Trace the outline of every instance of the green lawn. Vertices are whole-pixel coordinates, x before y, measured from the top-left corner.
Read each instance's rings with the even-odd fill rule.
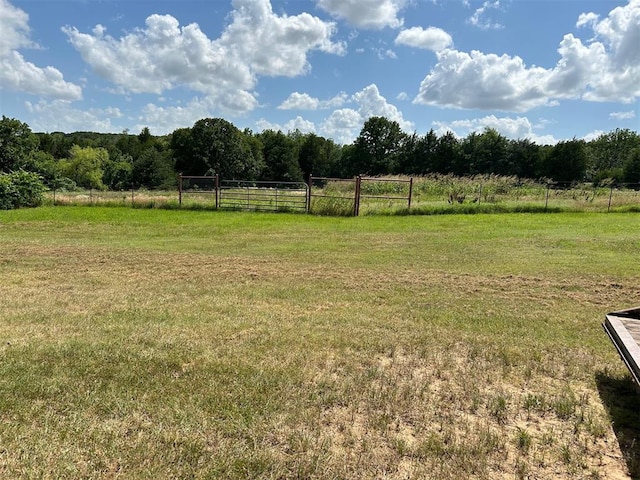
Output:
[[[523,214],[334,218],[299,215],[88,207],[53,207],[0,213],[0,478],[604,478],[623,478],[640,473],[640,398],[601,326],[605,312],[640,305],[640,273],[635,265],[640,246],[640,217],[630,213]]]

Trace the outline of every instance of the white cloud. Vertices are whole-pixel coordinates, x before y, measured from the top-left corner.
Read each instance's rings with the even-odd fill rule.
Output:
[[[382,116],[392,121],[397,121],[402,129],[406,131],[411,131],[414,127],[413,123],[404,119],[402,113],[393,105],[388,103],[385,97],[381,95],[376,85],[372,84],[353,95],[352,100],[358,104],[358,112],[362,115],[363,123],[369,118],[375,116]]]
[[[160,135],[169,133],[178,128],[190,127],[199,119],[218,116],[222,113],[224,114],[237,115],[255,108],[255,99],[251,94],[241,91],[237,92],[228,92],[221,95],[194,97],[187,103],[183,105],[161,106],[151,103],[147,104],[142,110],[140,117],[136,119],[138,123],[133,127],[136,132],[146,125],[154,133]]]
[[[201,98],[195,97],[188,104],[163,107],[150,103],[145,106],[142,110],[142,114],[136,119],[137,122],[133,130],[138,132],[142,127],[146,126],[155,134],[161,135],[169,133],[179,128],[191,127],[197,120],[214,116],[210,101],[205,98]]]
[[[336,110],[325,120],[321,126],[321,130],[323,134],[339,143],[346,144],[351,143],[356,138],[358,133],[364,125],[362,116],[357,110],[347,108]]]
[[[474,13],[467,21],[470,24],[474,26],[484,30],[495,29],[501,29],[505,27],[498,22],[493,22],[490,18],[486,18],[487,11],[493,9],[501,9],[500,0],[496,0],[492,2],[490,1],[485,1],[482,7],[478,8]]]
[[[18,49],[25,48],[40,48],[29,39],[30,31],[27,14],[4,0],[0,0],[0,29],[2,36],[0,43],[0,88],[35,95],[67,100],[76,100],[82,98],[82,89],[78,85],[65,81],[61,72],[52,66],[39,67],[25,59]]]
[[[34,104],[30,102],[25,103],[26,108],[29,113],[35,114],[34,119],[30,124],[32,130],[41,132],[62,131],[93,131],[103,133],[118,133],[124,129],[113,124],[113,120],[122,118],[123,114],[118,108],[90,109],[86,110],[74,108],[70,102],[61,100],[46,101],[42,100]]]
[[[446,32],[440,28],[430,27],[426,29],[419,27],[415,27],[401,31],[394,42],[398,45],[403,45],[430,50],[437,52],[450,47],[453,43],[452,37]]]
[[[287,132],[292,132],[297,130],[303,133],[315,133],[316,129],[313,122],[306,120],[299,116],[298,116],[282,125],[270,122],[264,119],[260,119],[256,124],[259,131],[269,130]]]
[[[438,63],[422,82],[415,103],[445,106],[460,108],[493,109],[512,111],[525,111],[538,106],[549,104],[550,100],[544,89],[549,73],[543,68],[527,68],[521,58],[504,55],[486,54],[475,50],[470,53],[447,49],[437,53]]]
[[[388,58],[393,59],[397,59],[397,56],[394,51],[390,49],[386,49],[386,51],[384,48],[378,50],[378,57],[380,60],[384,60]]]
[[[347,108],[334,111],[322,124],[320,129],[323,135],[334,139],[340,143],[350,143],[356,138],[363,126],[365,121],[374,116],[381,116],[398,123],[403,130],[410,131],[414,129],[414,124],[404,119],[403,115],[398,108],[387,102],[386,98],[381,95],[376,85],[372,84],[352,96],[351,101],[355,103],[355,108]]]
[[[553,105],[563,99],[581,99],[589,101],[610,101],[632,103],[640,96],[640,38],[640,0],[630,0],[628,5],[612,10],[607,18],[599,22],[589,15],[581,17],[584,25],[589,18],[597,37],[586,44],[572,34],[565,35],[558,48],[560,59],[552,69],[526,66],[523,60],[517,56],[487,54],[477,51],[467,53],[449,49],[437,52],[438,63],[427,75],[421,84],[415,103],[462,108],[495,109],[507,111],[522,112],[536,107]]]
[[[0,26],[2,26],[2,42],[0,42],[0,56],[3,57],[9,54],[14,50],[21,48],[33,48],[37,46],[30,40],[30,30],[28,22],[29,20],[28,14],[22,10],[15,7],[6,0],[0,0]]]
[[[283,110],[315,110],[332,108],[336,108],[342,106],[348,98],[347,94],[343,92],[328,100],[320,100],[305,93],[294,92],[277,108]]]
[[[576,27],[580,28],[581,27],[589,25],[592,26],[599,20],[599,15],[596,14],[592,12],[588,13],[584,13],[580,14],[577,22],[576,23]]]
[[[305,93],[294,92],[277,108],[284,110],[291,110],[295,109],[302,110],[316,110],[319,108],[320,100],[309,95]]]
[[[605,133],[607,133],[601,130],[595,130],[593,131],[588,133],[582,137],[582,140],[588,142],[592,141],[596,139]]]
[[[318,0],[317,5],[322,9],[326,11],[336,18],[344,19],[351,24],[357,27],[367,29],[381,29],[386,27],[397,28],[403,25],[403,19],[399,18],[399,14],[406,4],[406,0]]]
[[[98,24],[91,33],[81,33],[74,27],[63,27],[71,43],[97,74],[130,93],[159,93],[181,86],[206,94],[209,100],[219,104],[227,111],[246,111],[255,108],[258,104],[253,91],[257,83],[257,76],[298,76],[310,71],[307,56],[310,51],[317,50],[334,54],[344,54],[345,44],[331,42],[336,25],[305,13],[295,16],[279,16],[273,13],[269,0],[234,0],[231,21],[218,40],[210,40],[196,23],[181,27],[177,19],[169,15],[152,15],[147,18],[145,28],[137,29],[117,39],[106,34],[106,28]]]
[[[539,144],[548,145],[556,144],[559,141],[551,135],[540,135],[534,131],[542,127],[532,124],[528,118],[524,117],[498,117],[491,115],[486,117],[460,120],[449,122],[433,122],[436,133],[440,136],[449,131],[453,132],[458,138],[463,138],[474,132],[480,133],[487,128],[494,129],[504,136],[511,139],[528,139]]]
[[[635,111],[631,110],[632,111],[620,112],[613,112],[608,116],[611,118],[617,120],[625,120],[632,119],[636,117]]]

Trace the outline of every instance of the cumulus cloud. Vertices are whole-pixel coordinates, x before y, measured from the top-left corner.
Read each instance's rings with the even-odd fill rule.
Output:
[[[581,27],[588,25],[594,25],[599,19],[599,15],[596,14],[592,12],[588,13],[584,13],[580,14],[577,22],[576,23],[576,27],[580,28]]]
[[[350,143],[356,138],[368,118],[375,116],[382,116],[392,121],[397,121],[403,130],[410,131],[414,129],[414,124],[404,119],[402,112],[395,106],[389,103],[380,93],[376,84],[371,84],[353,95],[349,101],[355,103],[355,108],[347,108],[335,110],[322,124],[320,128],[323,134],[334,139],[340,143]]]
[[[292,132],[297,130],[303,133],[315,133],[316,129],[313,122],[306,120],[299,116],[287,122],[283,125],[272,123],[264,119],[260,119],[256,124],[256,125],[260,131],[269,130],[288,132]]]
[[[305,13],[295,16],[279,16],[274,14],[269,0],[234,0],[230,23],[218,39],[210,40],[197,24],[182,26],[172,15],[151,15],[146,19],[145,26],[123,36],[118,39],[106,34],[106,28],[100,25],[96,26],[91,33],[81,33],[77,28],[68,26],[63,28],[71,43],[97,74],[130,93],[159,93],[181,86],[206,94],[209,100],[217,101],[228,111],[246,111],[254,109],[258,104],[253,92],[259,75],[293,77],[307,73],[310,68],[307,58],[310,51],[317,50],[333,54],[344,54],[345,44],[330,41],[336,26]]]
[[[402,26],[404,20],[398,16],[406,4],[406,0],[318,0],[317,5],[322,9],[329,13],[334,17],[346,20],[350,24],[360,28],[369,29],[381,29],[386,27],[397,28]]]
[[[494,115],[484,117],[480,118],[457,120],[449,122],[433,122],[437,135],[442,135],[450,131],[454,133],[458,138],[463,138],[474,132],[481,132],[488,128],[494,129],[507,138],[516,139],[528,139],[539,144],[550,145],[556,144],[559,141],[551,135],[541,135],[535,132],[542,127],[532,124],[528,118],[524,117],[497,117]]]
[[[282,104],[277,107],[278,109],[285,110],[316,110],[334,108],[342,106],[348,98],[347,94],[344,91],[328,100],[320,100],[305,93],[293,92]]]
[[[583,15],[578,23],[582,25],[590,24],[595,34],[594,38],[586,43],[571,34],[565,35],[559,45],[558,51],[560,58],[554,68],[528,67],[519,56],[487,54],[477,51],[468,53],[450,49],[437,52],[438,62],[421,83],[415,103],[463,108],[488,109],[522,112],[541,106],[557,104],[558,100],[579,98],[590,101],[614,101],[628,103],[634,102],[640,95],[640,28],[640,0],[630,0],[628,5],[613,9],[606,18],[599,22],[594,15]]]
[[[2,39],[0,43],[0,88],[18,92],[24,92],[29,94],[67,100],[76,100],[81,98],[82,90],[78,85],[65,81],[62,73],[52,66],[40,67],[26,60],[18,50],[24,48],[38,48],[37,44],[30,40],[29,16],[23,11],[13,6],[6,0],[0,0],[0,31],[2,31]]]
[[[446,32],[440,28],[432,27],[425,29],[418,27],[412,27],[412,28],[401,31],[395,40],[396,45],[403,45],[430,50],[437,52],[450,47],[453,43],[452,37]]]
[[[361,130],[366,120],[374,116],[383,116],[390,120],[398,122],[402,129],[409,131],[414,129],[414,124],[404,119],[402,112],[383,97],[374,83],[350,96],[343,92],[330,100],[322,101],[312,97],[307,94],[293,93],[283,104],[293,109],[294,105],[298,109],[319,110],[325,108],[334,108],[331,114],[319,123],[316,129],[316,124],[299,116],[283,124],[276,124],[263,119],[257,123],[257,127],[262,130],[268,129],[290,131],[297,129],[303,132],[315,132],[332,139],[339,143],[346,144],[353,142]],[[351,108],[336,108],[348,103]]]
[[[527,68],[520,57],[501,56],[474,51],[468,53],[447,49],[437,53],[438,63],[422,82],[415,103],[445,106],[459,108],[492,109],[519,111],[525,111],[538,106],[550,104],[550,100],[544,89],[548,76],[548,71],[542,68]]]
[[[123,118],[122,112],[117,108],[87,109],[89,110],[74,108],[70,102],[61,100],[46,101],[42,100],[35,103],[28,102],[24,103],[28,112],[34,114],[34,119],[29,126],[35,131],[49,132],[54,131],[93,131],[103,133],[118,133],[124,129],[113,123],[115,119]]]

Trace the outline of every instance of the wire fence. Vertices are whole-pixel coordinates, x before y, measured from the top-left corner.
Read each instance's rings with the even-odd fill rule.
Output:
[[[52,190],[47,193],[47,203],[55,205],[120,205],[137,207],[279,211],[332,215],[356,215],[394,212],[429,213],[488,211],[555,211],[559,210],[604,212],[621,211],[640,211],[640,184],[620,184],[596,185],[589,183],[569,183],[525,181],[508,177],[459,178],[450,176],[432,177],[358,177],[350,179],[319,177],[310,177],[307,182],[265,182],[230,180],[204,177],[181,177],[178,190],[164,191],[132,189],[124,191],[104,191],[94,190],[68,191]]]

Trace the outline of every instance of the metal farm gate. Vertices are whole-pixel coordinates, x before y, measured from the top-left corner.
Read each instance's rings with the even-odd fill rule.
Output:
[[[407,209],[410,209],[413,192],[413,179],[366,177],[358,176],[351,179],[346,179],[309,176],[309,209],[311,213],[324,213],[330,215],[352,215],[357,217],[360,213],[362,204],[381,203],[386,203],[406,205]]]
[[[308,184],[301,182],[223,180],[218,175],[212,176],[187,176],[179,175],[179,202],[182,207],[183,196],[188,194],[194,198],[210,196],[216,209],[281,212],[285,211],[290,212],[307,213],[309,209]]]

